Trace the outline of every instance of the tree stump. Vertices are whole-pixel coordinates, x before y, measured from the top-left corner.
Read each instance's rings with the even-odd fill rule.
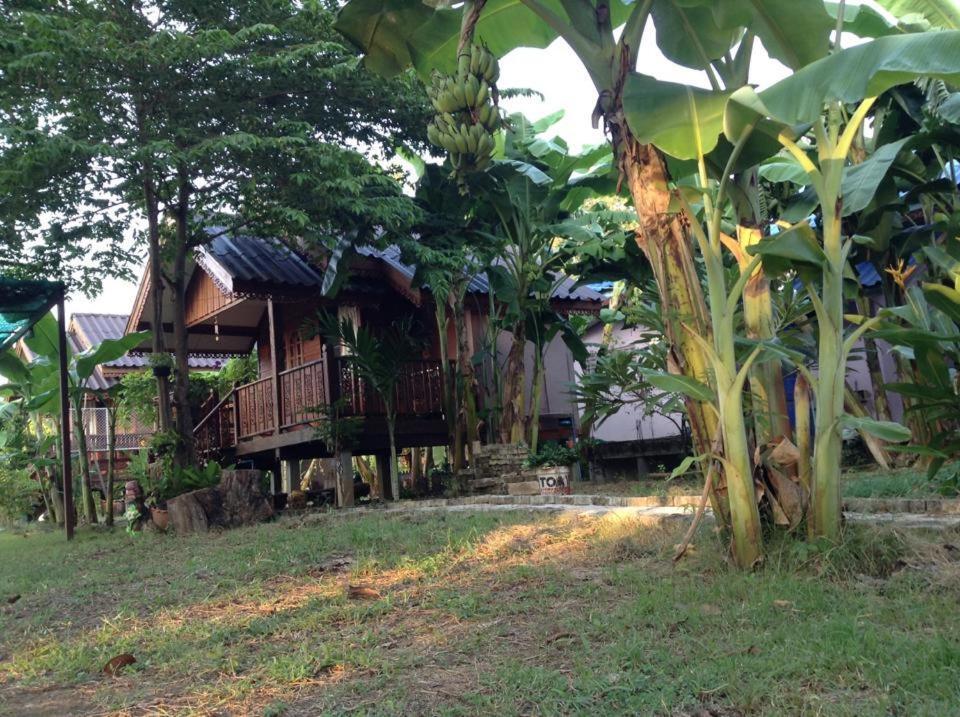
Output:
[[[205,532],[214,527],[232,528],[264,521],[273,516],[274,511],[262,486],[262,472],[257,470],[222,471],[220,483],[214,487],[197,490],[177,496],[167,502],[170,523],[178,534]]]

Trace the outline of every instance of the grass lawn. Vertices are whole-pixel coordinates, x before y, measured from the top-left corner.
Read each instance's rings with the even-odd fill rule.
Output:
[[[842,476],[842,496],[850,498],[928,498],[957,497],[953,491],[940,491],[942,483],[951,479],[960,469],[959,464],[948,464],[941,469],[934,481],[928,480],[925,471],[908,468],[885,471],[876,468],[863,470],[849,470]],[[699,495],[703,485],[701,477],[684,476],[671,480],[659,477],[646,477],[636,480],[599,483],[587,481],[573,483],[574,493],[626,496],[654,496]]]
[[[316,515],[208,536],[184,537],[82,531],[70,546],[58,534],[0,532],[0,713],[15,715],[131,714],[378,715],[572,714],[763,715],[949,715],[960,709],[960,535],[851,531],[845,547],[824,551],[781,539],[764,568],[749,575],[725,567],[716,540],[705,531],[690,557],[675,565],[669,557],[686,526],[685,520],[660,529],[623,517],[579,517],[519,512]],[[138,660],[114,678],[100,672],[109,658],[128,651]],[[351,599],[347,585],[369,587],[368,599]]]

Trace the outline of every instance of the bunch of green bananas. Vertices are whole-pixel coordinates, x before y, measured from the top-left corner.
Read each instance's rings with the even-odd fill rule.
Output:
[[[499,77],[499,65],[495,55],[477,43],[459,55],[457,74],[449,76],[435,72],[428,94],[437,113],[427,128],[428,140],[448,152],[456,175],[461,178],[466,172],[483,170],[489,163],[495,147],[494,133],[501,125],[501,117],[496,101],[496,82]]]

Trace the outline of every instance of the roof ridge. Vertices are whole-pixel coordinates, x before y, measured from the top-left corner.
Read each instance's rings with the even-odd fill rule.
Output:
[[[108,317],[125,318],[129,317],[130,313],[118,313],[96,312],[76,312],[72,314],[73,317],[82,316],[99,316]]]

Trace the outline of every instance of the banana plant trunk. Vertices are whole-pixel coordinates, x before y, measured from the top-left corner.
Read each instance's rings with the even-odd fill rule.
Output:
[[[460,445],[461,440],[458,420],[459,410],[459,404],[456,387],[457,383],[451,374],[449,359],[447,330],[448,322],[446,301],[436,300],[435,305],[435,320],[437,325],[439,349],[441,363],[442,401],[447,424],[448,438],[448,448],[451,458],[451,463],[455,471],[462,468],[462,451]]]
[[[543,350],[539,346],[535,348],[535,363],[533,383],[533,391],[531,403],[531,414],[529,436],[529,446],[531,453],[536,453],[538,448],[540,415],[543,386],[545,374],[545,363],[543,355]]]
[[[842,203],[840,199],[840,179],[842,171],[842,159],[829,158],[821,161],[825,185],[823,205],[823,245],[826,261],[822,274],[822,310],[818,318],[818,336],[819,340],[815,430],[811,504],[812,510],[811,532],[813,536],[836,541],[840,538],[841,515],[840,475],[842,440],[840,421],[843,415],[845,392],[845,372],[843,324],[843,256],[841,238]],[[824,199],[835,199],[832,203]]]
[[[400,501],[400,493],[395,435],[395,427],[396,417],[392,406],[387,417],[387,424],[389,448],[389,477],[391,488],[391,496],[393,501]]]
[[[85,428],[83,424],[82,405],[74,401],[74,431],[77,442],[78,459],[80,467],[81,489],[81,503],[84,515],[89,524],[95,524],[98,520],[91,487],[91,478]]]
[[[622,173],[626,179],[639,220],[635,241],[650,263],[659,290],[666,337],[670,345],[672,360],[668,362],[669,371],[693,378],[706,385],[712,385],[708,356],[691,334],[697,335],[709,344],[712,340],[712,331],[702,287],[697,273],[692,247],[679,214],[668,212],[671,196],[668,188],[669,176],[664,158],[655,147],[638,142],[631,133],[625,119],[611,123],[614,147]],[[720,429],[717,419],[707,404],[686,396],[685,406],[693,443],[693,452],[698,455],[710,453],[714,438]],[[721,527],[729,526],[729,507],[722,478],[718,471],[711,495],[711,506]]]
[[[525,357],[526,339],[524,322],[518,322],[511,330],[512,337],[503,381],[502,410],[500,421],[500,433],[502,443],[518,444],[524,439],[525,399]]]
[[[753,400],[755,432],[757,444],[763,446],[791,434],[781,362],[775,359],[754,365],[750,372],[750,387]],[[755,340],[770,340],[775,338],[775,328],[769,280],[759,265],[745,285],[743,295],[744,318],[748,337]],[[743,250],[758,243],[763,236],[759,227],[739,225],[737,229],[738,241]]]
[[[468,452],[472,460],[474,448],[479,442],[479,433],[477,407],[478,386],[470,344],[465,310],[463,305],[466,282],[458,293],[457,298],[452,304],[457,346],[457,360],[459,375],[459,395],[463,405],[456,407],[459,412],[462,408],[465,426]]]

